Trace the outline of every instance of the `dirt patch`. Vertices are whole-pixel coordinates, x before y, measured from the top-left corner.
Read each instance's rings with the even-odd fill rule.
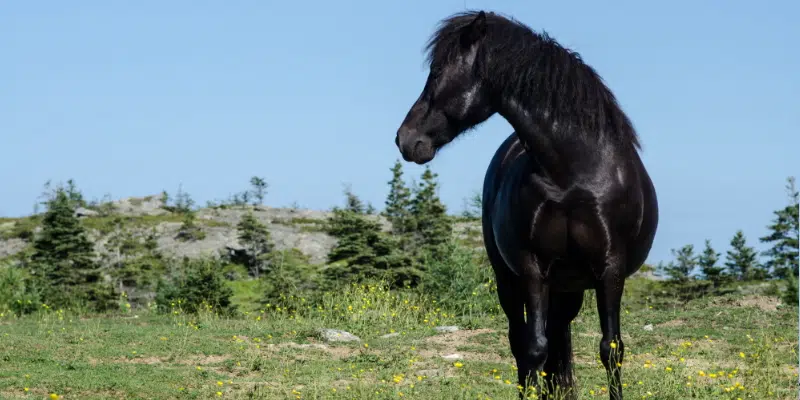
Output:
[[[419,354],[425,358],[438,358],[445,355],[453,354],[457,354],[461,355],[463,359],[490,362],[506,362],[510,359],[506,359],[495,353],[489,353],[470,351],[462,351],[456,350],[461,346],[468,344],[473,337],[484,334],[496,333],[493,329],[482,328],[473,330],[461,330],[454,332],[439,334],[426,338],[426,342],[434,345],[435,349],[431,349],[421,350]]]
[[[443,346],[448,350],[452,350],[453,353],[457,347],[463,345],[467,344],[470,338],[481,334],[497,332],[493,329],[481,328],[482,329],[468,330],[463,330],[435,335],[427,338],[425,342],[438,345]]]
[[[675,319],[670,321],[669,321],[655,325],[655,326],[660,328],[663,327],[676,327],[681,326],[685,324],[685,320],[681,319]]]
[[[306,350],[310,349],[323,351],[333,356],[338,359],[346,358],[356,353],[356,350],[348,347],[333,346],[329,346],[325,344],[316,343],[300,344],[293,342],[284,342],[277,344],[271,344],[267,346],[267,350],[276,351],[285,348],[290,348],[302,350]]]
[[[740,307],[755,307],[760,309],[764,311],[777,311],[777,306],[779,302],[777,298],[765,296],[757,295],[752,295],[750,296],[746,296],[742,298],[735,301],[734,304]]]
[[[162,360],[157,357],[137,357],[135,358],[121,357],[109,360],[112,362],[122,363],[141,364],[145,364],[149,365],[162,363]],[[96,362],[96,360],[89,360],[91,365],[92,361]]]
[[[220,363],[226,361],[231,357],[224,355],[212,355],[208,356],[200,355],[187,355],[170,362],[177,364],[190,365],[206,365]]]

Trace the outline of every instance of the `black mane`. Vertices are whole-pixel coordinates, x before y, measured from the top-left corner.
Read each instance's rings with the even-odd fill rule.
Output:
[[[482,66],[481,71],[492,71],[491,76],[484,76],[493,88],[503,90],[503,94],[513,97],[532,110],[539,110],[563,125],[569,124],[578,129],[569,129],[571,135],[579,135],[588,140],[591,135],[605,134],[622,144],[627,143],[640,148],[638,136],[631,122],[622,110],[613,94],[591,66],[584,63],[579,54],[563,47],[545,33],[538,34],[520,22],[491,12],[486,12],[486,35],[484,41],[484,50],[489,57],[490,66]],[[479,11],[470,11],[455,14],[443,20],[428,42],[426,48],[428,62],[432,70],[451,61],[461,53],[460,39],[465,29],[478,16]]]

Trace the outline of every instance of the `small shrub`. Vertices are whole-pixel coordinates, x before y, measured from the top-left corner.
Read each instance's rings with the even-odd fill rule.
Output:
[[[32,313],[36,311],[41,303],[39,294],[34,282],[22,269],[9,266],[0,266],[0,311],[10,311],[19,316]]]
[[[262,284],[264,291],[263,303],[281,304],[281,294],[293,294],[297,296],[310,296],[310,292],[318,287],[317,275],[314,267],[310,265],[308,256],[296,249],[280,251],[274,251],[263,256],[264,262],[270,266],[268,273],[263,275]]]
[[[493,271],[487,261],[483,252],[462,245],[452,239],[444,248],[442,259],[432,259],[426,263],[427,267],[420,289],[426,295],[439,300],[441,306],[462,315],[471,315],[476,313],[487,314],[497,313],[499,305],[496,292],[496,284]]]
[[[230,301],[234,291],[226,284],[223,272],[223,267],[219,261],[214,259],[192,259],[184,258],[171,281],[162,279],[158,283],[156,290],[156,303],[160,312],[172,311],[176,307],[180,307],[181,311],[193,314],[204,308],[223,314],[234,314],[237,307]]]
[[[785,304],[793,307],[798,305],[800,298],[798,292],[798,279],[793,275],[788,276],[788,284],[786,290],[782,296],[782,300]]]

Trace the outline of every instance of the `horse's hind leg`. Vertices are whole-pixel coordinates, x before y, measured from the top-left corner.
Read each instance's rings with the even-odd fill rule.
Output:
[[[519,374],[521,378],[528,377],[535,382],[539,379],[536,374],[543,371],[545,363],[548,357],[548,340],[546,334],[546,328],[549,300],[549,287],[541,275],[539,267],[534,255],[529,254],[521,258],[526,262],[525,267],[519,268],[523,273],[520,278],[525,300],[526,316],[526,337],[527,341],[525,355],[526,360],[525,371],[520,368]],[[522,385],[527,391],[527,384]]]
[[[546,334],[548,342],[548,355],[544,370],[547,374],[548,380],[552,383],[551,390],[556,390],[557,398],[577,399],[577,395],[574,391],[574,381],[572,373],[572,352],[570,323],[578,315],[583,303],[584,291],[560,293],[551,292],[550,295]],[[558,389],[552,387],[558,385]]]
[[[624,345],[621,338],[620,315],[621,299],[624,287],[624,278],[618,265],[609,265],[601,279],[597,283],[596,291],[597,295],[597,306],[602,333],[602,338],[600,344],[600,358],[607,372],[609,383],[609,395],[611,400],[622,400],[621,368],[624,354]]]

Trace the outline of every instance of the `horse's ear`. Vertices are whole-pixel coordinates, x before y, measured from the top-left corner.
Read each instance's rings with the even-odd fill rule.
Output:
[[[466,47],[470,46],[480,39],[485,35],[487,26],[486,19],[486,15],[484,11],[480,11],[466,29],[464,34],[462,37],[462,44]]]

